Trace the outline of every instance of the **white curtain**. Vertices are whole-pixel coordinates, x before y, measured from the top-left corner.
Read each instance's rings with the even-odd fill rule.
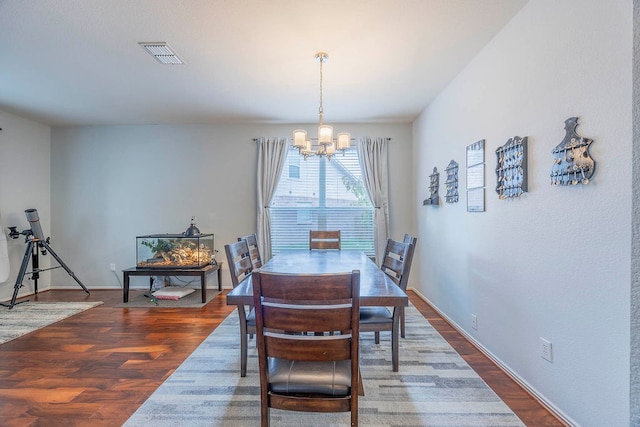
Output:
[[[373,139],[365,137],[360,140],[358,147],[358,152],[361,169],[365,187],[374,207],[375,252],[376,256],[376,262],[379,266],[382,261],[387,240],[390,234],[389,229],[388,186],[388,138],[379,138]]]
[[[270,204],[278,183],[286,160],[288,147],[286,139],[271,139],[261,138],[257,140],[258,148],[257,189],[258,189],[257,202],[258,209],[257,216],[257,235],[263,263],[270,259],[272,255],[271,248],[271,221],[269,209]]]

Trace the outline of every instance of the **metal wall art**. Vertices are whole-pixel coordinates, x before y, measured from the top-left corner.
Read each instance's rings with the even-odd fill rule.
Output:
[[[497,182],[496,191],[500,200],[511,199],[518,197],[527,191],[527,145],[528,137],[521,138],[517,135],[507,141],[504,145],[496,149],[497,164],[496,168]]]
[[[423,205],[439,205],[439,198],[438,194],[439,188],[439,174],[437,171],[437,167],[433,167],[433,172],[430,176],[430,186],[429,184],[430,198],[423,200]]]
[[[594,140],[581,137],[575,131],[578,125],[578,117],[571,117],[565,121],[565,128],[566,134],[561,143],[552,150],[554,161],[551,171],[551,185],[569,185],[588,184],[593,176],[595,169],[595,160],[592,159],[589,152],[589,148]]]
[[[467,212],[484,212],[485,208],[485,184],[484,169],[485,165],[484,154],[484,140],[480,140],[466,147],[467,183]]]
[[[446,194],[445,199],[446,203],[457,203],[459,198],[458,189],[458,163],[453,160],[451,160],[449,164],[445,170],[447,175],[446,182],[445,181]]]

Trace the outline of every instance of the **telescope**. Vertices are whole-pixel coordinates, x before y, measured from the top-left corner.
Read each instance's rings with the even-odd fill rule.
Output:
[[[5,306],[11,309],[17,304],[16,301],[19,289],[23,286],[22,284],[25,274],[31,274],[31,279],[34,280],[34,293],[38,294],[37,282],[40,272],[62,267],[80,286],[89,295],[88,290],[55,252],[51,247],[49,237],[45,238],[40,222],[39,216],[36,209],[28,209],[24,211],[31,228],[18,233],[15,227],[9,227],[10,232],[9,236],[15,240],[21,235],[25,235],[25,240],[27,245],[19,273],[17,277],[11,302],[7,304],[0,303],[1,306]],[[44,256],[48,251],[60,265],[55,267],[44,269],[39,269],[38,250],[39,248]],[[32,271],[27,273],[27,268],[30,258],[32,263]],[[26,302],[27,300],[20,302]]]
[[[28,209],[24,211],[31,228],[28,230],[23,230],[22,232],[18,232],[16,226],[8,227],[10,231],[8,236],[16,240],[20,235],[25,235],[27,240],[45,241],[46,239],[42,230],[38,213],[36,209]]]
[[[37,240],[45,240],[44,234],[41,227],[38,213],[36,209],[26,209],[25,214],[27,219],[30,224],[33,237]]]

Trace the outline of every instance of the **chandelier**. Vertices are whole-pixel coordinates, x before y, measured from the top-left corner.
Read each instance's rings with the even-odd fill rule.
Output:
[[[293,131],[293,135],[292,146],[298,149],[300,155],[303,155],[305,160],[310,156],[316,155],[319,156],[325,156],[329,159],[338,151],[342,151],[350,147],[350,134],[346,132],[338,133],[335,139],[333,137],[333,127],[323,123],[323,103],[322,88],[323,78],[322,69],[323,63],[327,61],[329,55],[325,52],[319,52],[314,56],[320,65],[320,91],[319,120],[317,144],[313,143],[312,139],[307,138],[307,131],[299,129]]]

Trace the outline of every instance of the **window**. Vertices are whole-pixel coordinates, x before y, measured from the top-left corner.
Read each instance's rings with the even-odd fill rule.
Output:
[[[288,159],[288,166],[289,178],[298,179],[300,179],[300,156],[299,155],[297,159],[292,158]]]
[[[341,246],[343,250],[360,250],[371,256],[375,255],[374,236],[373,207],[365,190],[362,178],[356,149],[352,148],[328,160],[324,157],[312,157],[302,161],[298,151],[293,149],[289,150],[284,170],[290,172],[282,175],[270,207],[272,251],[274,255],[283,250],[307,249],[309,230],[341,230]],[[291,173],[297,165],[297,176]]]
[[[297,202],[297,220],[296,225],[313,225],[312,218],[312,210],[313,206],[312,202],[307,201],[303,202]]]

